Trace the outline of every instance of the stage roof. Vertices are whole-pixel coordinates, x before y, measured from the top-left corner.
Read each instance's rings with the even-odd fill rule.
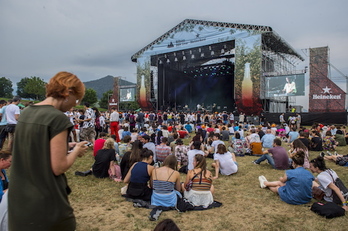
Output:
[[[261,33],[263,37],[263,41],[268,48],[275,52],[278,52],[294,56],[304,62],[304,58],[300,55],[283,39],[270,27],[268,26],[253,25],[221,22],[209,21],[189,19],[185,19],[185,20],[149,44],[140,50],[131,57],[132,62],[137,62],[138,57],[142,55],[146,51],[156,44],[160,42],[169,37],[172,33],[177,31],[185,25],[188,24],[207,26],[219,27],[226,28],[232,28],[241,30],[254,31]]]

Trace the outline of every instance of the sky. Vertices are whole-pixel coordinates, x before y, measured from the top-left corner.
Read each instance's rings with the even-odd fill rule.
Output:
[[[21,78],[33,76],[37,76],[47,81],[59,71],[68,71],[74,73],[83,81],[95,80],[109,75],[124,77],[127,81],[136,82],[136,66],[131,60],[131,56],[181,22],[185,19],[191,19],[270,26],[299,53],[306,59],[308,48],[330,46],[330,63],[348,77],[348,13],[348,0],[329,1],[325,0],[294,0],[290,1],[280,0],[245,0],[241,1],[227,0],[178,0],[174,1],[160,0],[132,0],[128,1],[110,0],[34,0],[27,1],[19,0],[0,1],[0,77],[6,77],[13,81],[13,88]],[[332,76],[340,78],[342,75],[332,70]],[[308,64],[304,63],[299,64],[299,70]]]

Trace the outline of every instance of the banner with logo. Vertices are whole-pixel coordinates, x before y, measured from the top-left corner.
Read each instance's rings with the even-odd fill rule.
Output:
[[[310,82],[309,105],[309,112],[345,112],[345,97],[346,93],[332,81],[328,77],[328,47],[321,47],[317,48],[310,48]]]

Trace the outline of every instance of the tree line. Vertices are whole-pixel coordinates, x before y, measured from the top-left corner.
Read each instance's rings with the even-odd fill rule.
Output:
[[[20,96],[21,98],[34,100],[39,101],[43,100],[45,97],[45,88],[46,82],[40,77],[33,76],[31,77],[25,77],[20,80],[17,84],[17,88],[16,95]],[[104,93],[102,97],[98,102],[97,94],[95,90],[91,88],[86,88],[85,95],[81,103],[87,102],[91,104],[89,105],[94,105],[98,103],[100,108],[108,109],[109,94],[113,94],[111,90]],[[5,98],[12,98],[14,89],[13,90],[13,85],[12,81],[8,78],[4,77],[0,77],[0,97]],[[124,103],[120,103],[119,107],[123,110],[133,110],[138,109],[139,105],[135,102],[129,102]]]

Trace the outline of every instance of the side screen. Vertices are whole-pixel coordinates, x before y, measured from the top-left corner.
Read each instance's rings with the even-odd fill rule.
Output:
[[[286,96],[304,96],[305,94],[305,89],[304,74],[298,74],[296,75],[277,76],[271,77],[265,77],[266,83],[266,97],[271,98],[271,97]]]

